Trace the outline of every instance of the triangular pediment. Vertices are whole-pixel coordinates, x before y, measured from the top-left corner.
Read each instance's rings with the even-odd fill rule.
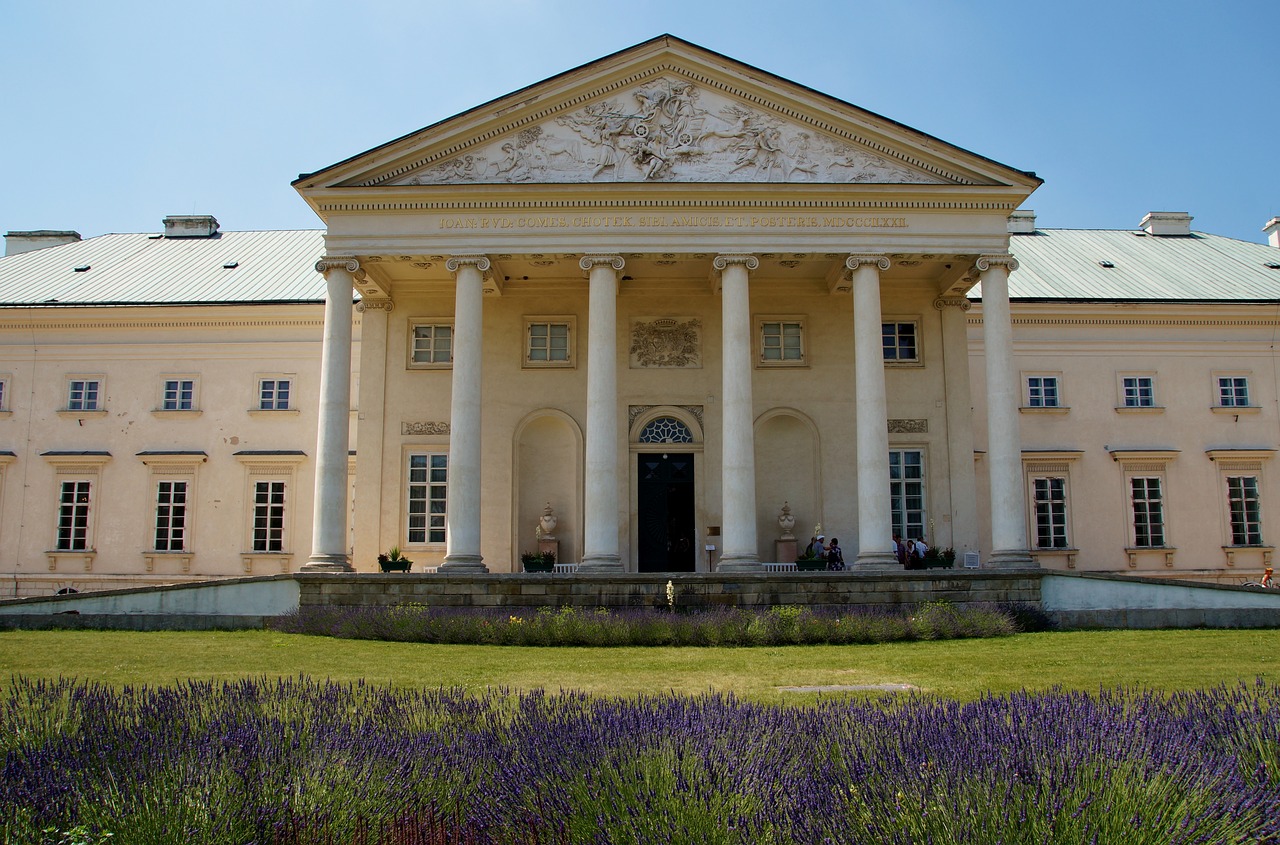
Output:
[[[777,183],[987,186],[1038,185],[1036,177],[983,158],[859,108],[667,35],[513,93],[297,181],[298,189],[435,186],[624,183]]]

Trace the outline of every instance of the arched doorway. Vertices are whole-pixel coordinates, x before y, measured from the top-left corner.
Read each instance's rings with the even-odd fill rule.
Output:
[[[633,447],[636,471],[635,492],[635,517],[637,570],[641,572],[691,572],[696,570],[700,545],[697,521],[697,507],[695,435],[689,424],[675,414],[659,413],[636,423]]]

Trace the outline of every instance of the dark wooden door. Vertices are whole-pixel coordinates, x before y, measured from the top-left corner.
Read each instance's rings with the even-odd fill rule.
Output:
[[[691,572],[695,570],[697,546],[694,512],[694,456],[690,453],[647,453],[638,455],[638,568],[640,572]]]

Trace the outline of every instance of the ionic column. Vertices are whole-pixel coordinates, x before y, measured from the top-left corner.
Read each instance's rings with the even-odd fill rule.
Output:
[[[323,335],[312,531],[312,553],[300,570],[347,572],[355,571],[348,556],[347,514],[352,318],[354,274],[359,271],[359,263],[353,258],[325,259],[318,261],[315,269],[325,276],[327,286]]]
[[[722,551],[717,571],[761,571],[757,548],[752,380],[751,327],[749,293],[749,271],[759,267],[758,259],[751,255],[718,255],[713,262],[713,267],[720,272],[722,303]]]
[[[619,531],[616,301],[619,271],[624,267],[624,260],[618,255],[585,255],[580,260],[580,267],[589,274],[586,441],[585,446],[585,515],[583,556],[578,572],[622,572],[619,549]]]
[[[856,467],[858,490],[858,526],[859,550],[853,565],[855,570],[880,570],[901,568],[893,551],[889,486],[890,480],[886,389],[885,385],[880,288],[880,272],[890,267],[889,258],[877,254],[849,255],[844,265],[852,272],[855,360],[856,444]]]
[[[457,572],[487,572],[481,553],[481,453],[482,300],[484,273],[490,269],[490,260],[482,255],[452,256],[446,263],[447,270],[455,274],[455,307],[452,358],[450,437],[448,462],[446,555],[439,570]]]
[[[951,537],[949,544],[960,555],[967,551],[978,551],[978,536],[971,394],[969,372],[968,334],[966,313],[973,307],[964,295],[936,299],[933,306],[941,312],[946,425],[948,454]],[[943,545],[942,541],[935,537],[935,545]]]
[[[371,563],[384,546],[381,531],[386,382],[387,336],[389,316],[395,304],[389,299],[374,299],[365,297],[355,306],[361,315],[361,352],[362,360],[360,384],[360,393],[357,401],[358,415],[356,484],[358,512],[354,529],[356,560]],[[388,486],[387,493],[398,497],[398,481]]]
[[[1019,569],[1037,567],[1028,551],[1019,426],[1020,389],[1014,364],[1011,321],[1008,288],[1008,274],[1019,266],[1012,255],[981,255],[975,264],[981,275],[983,320],[987,390],[988,443],[987,455],[990,477],[992,553],[984,565],[991,568]]]

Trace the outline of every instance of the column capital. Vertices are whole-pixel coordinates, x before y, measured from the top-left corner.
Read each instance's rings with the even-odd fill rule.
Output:
[[[852,254],[848,255],[845,261],[845,268],[851,271],[855,271],[863,264],[874,265],[881,271],[887,271],[891,265],[890,259],[885,255],[878,253],[865,253],[863,254]]]
[[[315,266],[315,270],[322,274],[327,274],[330,270],[339,269],[343,269],[353,275],[360,271],[360,265],[358,260],[353,257],[325,257],[316,262]]]
[[[356,305],[356,310],[361,313],[368,311],[379,311],[391,312],[394,307],[394,302],[389,299],[362,299]]]
[[[714,269],[721,272],[731,265],[742,265],[749,271],[758,269],[759,261],[757,257],[751,254],[721,254],[716,256],[713,262]]]
[[[456,255],[449,258],[446,262],[446,267],[449,272],[456,273],[462,266],[473,266],[482,273],[488,272],[491,268],[491,264],[490,260],[487,256],[480,254],[471,254],[467,255]]]
[[[625,267],[625,262],[621,255],[599,254],[585,254],[580,258],[579,263],[580,268],[585,272],[589,272],[595,267],[601,265],[610,265],[616,271],[620,271]]]
[[[958,308],[964,312],[970,311],[972,307],[972,303],[967,297],[959,296],[953,296],[949,297],[940,297],[935,299],[932,304],[936,310],[943,311],[948,308]]]
[[[1010,254],[989,254],[987,255],[980,255],[975,262],[975,267],[981,272],[985,272],[994,267],[1004,266],[1009,273],[1018,270],[1019,265],[1015,257]]]

